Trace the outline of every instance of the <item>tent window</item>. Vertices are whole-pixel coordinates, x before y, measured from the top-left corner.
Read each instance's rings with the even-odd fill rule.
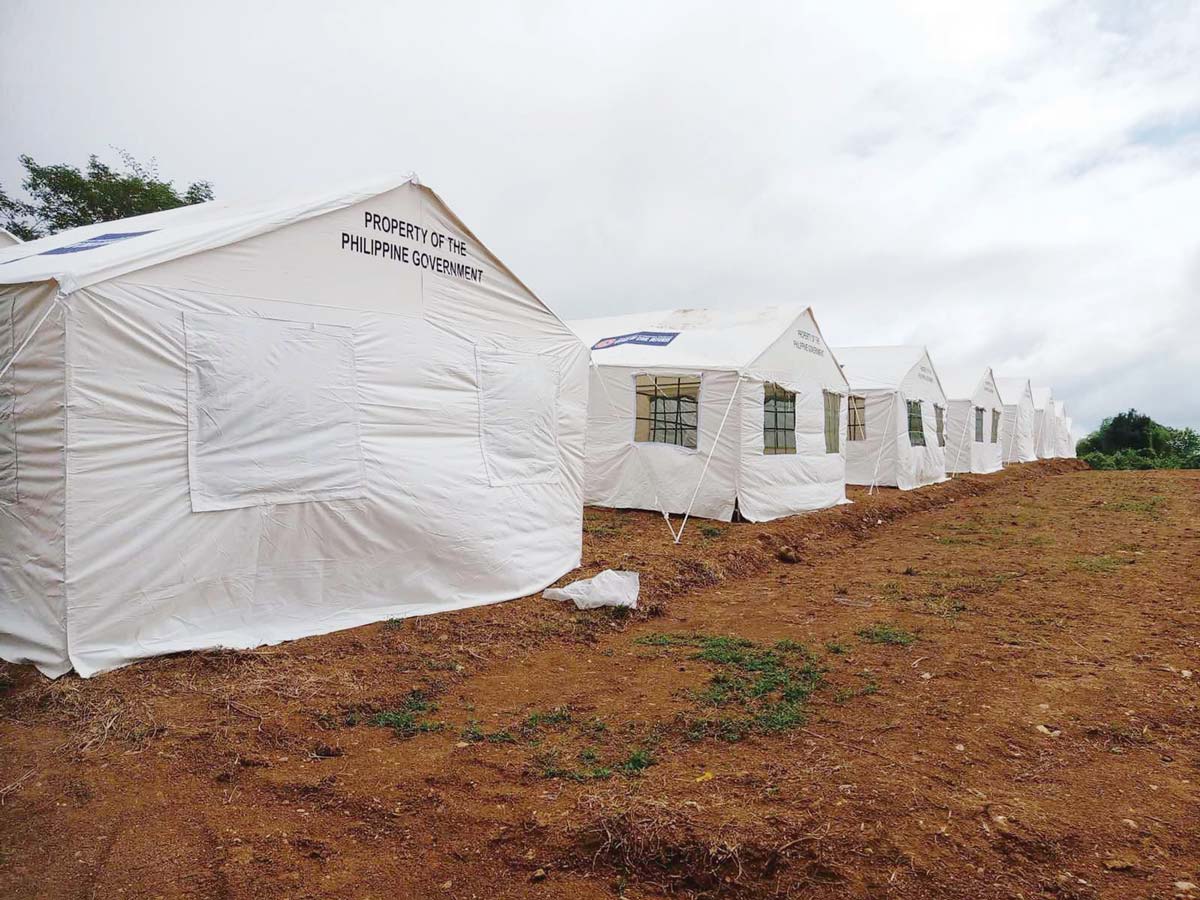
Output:
[[[976,407],[974,410],[975,416],[975,442],[984,442],[984,415],[985,409]]]
[[[921,400],[908,400],[907,405],[908,429],[909,438],[911,446],[926,446],[926,442],[923,425]]]
[[[934,408],[935,410],[937,439],[939,447],[945,447],[946,443],[945,428],[945,411],[944,407],[935,404]]]
[[[999,435],[1001,415],[1000,411],[993,409],[992,411],[991,430],[990,443],[998,443],[999,439]]]
[[[774,383],[765,383],[764,388],[764,415],[763,434],[764,454],[796,454],[796,394],[786,390]]]
[[[352,328],[247,316],[197,314],[189,312],[184,315],[188,419],[188,472],[193,513],[263,505],[359,498],[365,496]]]
[[[848,401],[848,441],[862,441],[866,439],[865,407],[865,398],[860,396],[849,396]]]
[[[840,453],[840,421],[841,395],[824,391],[824,430],[826,453]]]
[[[698,410],[700,387],[700,375],[670,376],[638,375],[636,381],[636,408],[635,441],[670,444],[696,450],[698,437]]]

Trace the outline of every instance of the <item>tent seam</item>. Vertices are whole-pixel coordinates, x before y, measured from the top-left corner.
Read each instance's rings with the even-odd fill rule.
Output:
[[[69,362],[70,330],[69,308],[66,301],[70,295],[60,288],[54,303],[61,303],[63,312],[63,421],[62,428],[63,450],[63,510],[62,563],[62,590],[63,606],[62,615],[65,661],[74,667],[71,655],[71,640],[68,565],[69,521],[69,491],[70,487],[69,464],[70,441],[68,440],[70,397],[72,374]]]

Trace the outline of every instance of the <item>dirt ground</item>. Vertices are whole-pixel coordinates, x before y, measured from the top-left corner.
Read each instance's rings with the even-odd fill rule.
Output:
[[[0,897],[581,898],[688,896],[827,898],[1200,898],[1200,563],[1200,472],[1091,472],[1075,461],[1051,461],[954,481],[914,493],[853,494],[855,505],[764,525],[691,521],[681,546],[672,545],[661,517],[638,511],[587,511],[584,575],[612,566],[643,573],[643,609],[626,617],[533,598],[417,620],[390,622],[250,652],[197,653],[152,660],[92,679],[48,681],[25,667],[0,668]]]

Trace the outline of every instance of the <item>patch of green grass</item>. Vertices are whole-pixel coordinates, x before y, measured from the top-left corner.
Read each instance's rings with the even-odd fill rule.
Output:
[[[632,751],[624,761],[617,766],[617,770],[627,775],[639,775],[646,769],[656,764],[656,759],[649,749],[639,748]]]
[[[578,769],[570,768],[563,763],[560,750],[552,749],[536,753],[531,760],[530,767],[541,777],[547,779],[561,779],[578,783],[595,780],[606,780],[614,775],[614,770],[611,766],[591,765]],[[589,762],[595,763],[598,759],[598,755]]]
[[[823,673],[803,645],[791,640],[781,640],[768,648],[737,636],[689,635],[650,635],[641,642],[658,646],[694,649],[689,658],[706,663],[716,668],[706,685],[691,695],[701,707],[726,711],[724,715],[702,715],[689,721],[687,731],[689,738],[697,740],[709,735],[727,741],[736,741],[751,733],[768,734],[790,730],[803,722],[805,704],[822,681]]]
[[[622,524],[601,522],[591,522],[585,521],[583,528],[584,533],[597,537],[605,538],[614,537],[621,534],[624,530]]]
[[[1091,574],[1110,574],[1118,569],[1123,565],[1131,564],[1134,560],[1107,555],[1085,557],[1075,557],[1072,562],[1075,567]]]
[[[858,636],[870,643],[903,646],[909,646],[917,640],[916,635],[888,623],[877,623],[857,631]]]
[[[966,538],[953,536],[938,536],[936,539],[939,544],[946,545],[971,545],[977,543],[976,541]]]
[[[839,642],[827,642],[825,647],[828,652],[835,655],[842,655],[849,652],[849,647]]]
[[[1148,499],[1142,500],[1129,500],[1121,501],[1108,505],[1108,509],[1117,511],[1143,513],[1154,519],[1160,518],[1161,509],[1165,504],[1165,498],[1161,496],[1153,496]]]
[[[490,743],[516,743],[516,738],[507,730],[500,731],[485,735],[485,740]]]
[[[967,604],[960,600],[950,596],[930,595],[922,598],[925,608],[931,613],[937,616],[949,619],[954,619],[962,612],[968,609]]]
[[[405,698],[399,708],[377,711],[369,719],[370,725],[391,728],[398,737],[408,738],[420,733],[442,731],[446,726],[445,722],[431,721],[418,718],[421,714],[434,712],[437,708],[422,691],[412,690]],[[357,724],[360,719],[357,713],[351,713],[347,718],[347,724]]]
[[[382,624],[385,630],[397,630],[403,627],[405,619],[401,618],[390,618],[385,620]]]
[[[853,698],[863,696],[869,696],[879,693],[880,687],[873,675],[868,671],[856,673],[857,677],[865,679],[866,683],[860,688],[845,687],[838,690],[834,696],[834,702],[840,705]]]
[[[665,647],[684,646],[694,646],[695,636],[688,635],[657,633],[652,633],[635,639],[633,643],[641,645]]]
[[[545,726],[553,726],[569,724],[572,718],[569,706],[560,706],[545,712],[536,711],[529,715],[524,725],[527,730],[533,730]]]
[[[608,726],[599,716],[594,718],[581,725],[582,730],[594,737],[602,735],[608,731]]]
[[[699,531],[704,537],[712,539],[720,537],[724,533],[724,529],[713,524],[708,523],[704,523],[699,526]]]

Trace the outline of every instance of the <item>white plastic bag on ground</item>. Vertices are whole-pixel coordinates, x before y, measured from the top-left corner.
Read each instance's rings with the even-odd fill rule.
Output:
[[[553,600],[572,600],[579,610],[599,608],[606,606],[636,608],[640,587],[640,575],[636,572],[606,570],[593,577],[575,581],[562,588],[551,588],[544,591],[543,598]]]

